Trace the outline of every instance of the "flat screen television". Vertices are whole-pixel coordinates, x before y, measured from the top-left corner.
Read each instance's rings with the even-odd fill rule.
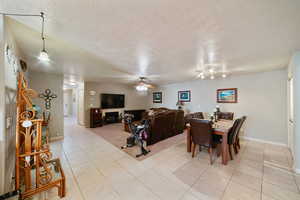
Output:
[[[123,94],[106,94],[102,93],[100,96],[101,100],[101,107],[102,109],[115,108],[124,108],[125,102],[125,95]]]

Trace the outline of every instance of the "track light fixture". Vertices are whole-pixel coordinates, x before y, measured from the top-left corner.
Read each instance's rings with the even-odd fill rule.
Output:
[[[42,49],[38,57],[39,60],[46,62],[50,61],[49,56],[46,50],[45,45],[44,27],[45,19],[45,14],[42,12],[41,11],[39,15],[35,14],[25,14],[9,13],[1,13],[0,11],[0,14],[8,16],[14,16],[31,17],[41,17],[42,21],[41,40],[42,38]]]

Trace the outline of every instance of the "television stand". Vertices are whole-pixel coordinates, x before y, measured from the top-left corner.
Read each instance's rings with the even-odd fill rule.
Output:
[[[91,108],[90,111],[90,128],[102,127],[101,126],[103,125],[102,112],[100,108]]]

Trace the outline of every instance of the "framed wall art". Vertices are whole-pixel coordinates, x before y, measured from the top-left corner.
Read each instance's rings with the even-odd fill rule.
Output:
[[[178,91],[178,101],[185,102],[190,102],[191,100],[191,94],[190,90],[186,90],[188,91]]]
[[[238,93],[238,92],[237,88],[228,88],[224,89],[218,89],[217,92],[217,103],[237,103]]]
[[[162,92],[153,92],[153,103],[162,103]]]

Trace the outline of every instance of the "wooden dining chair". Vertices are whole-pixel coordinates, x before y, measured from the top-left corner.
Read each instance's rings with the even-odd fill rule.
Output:
[[[232,159],[233,161],[233,155],[232,150],[234,147],[234,152],[235,150],[235,144],[236,144],[235,142],[236,136],[238,133],[238,129],[240,124],[242,120],[241,118],[235,120],[233,125],[231,129],[229,130],[228,135],[228,148],[231,161]]]
[[[194,118],[190,120],[190,132],[192,140],[192,157],[196,156],[195,155],[195,150],[197,145],[198,145],[200,150],[201,150],[201,147],[207,147],[208,149],[209,154],[210,158],[210,164],[214,163],[213,162],[212,157],[213,143],[213,139],[212,135],[213,133],[212,122],[208,120],[204,120]]]
[[[184,116],[184,118],[185,124],[190,123],[190,120],[194,118],[200,119],[204,119],[204,116],[202,112],[197,112],[193,113],[189,113]]]
[[[239,148],[240,150],[240,141],[239,137],[241,129],[246,119],[246,116],[244,116],[241,118],[241,122],[239,128],[239,129],[236,135],[234,147],[235,148],[235,152],[237,155]]]
[[[232,112],[219,112],[218,115],[218,119],[233,120],[234,116],[234,113]]]

